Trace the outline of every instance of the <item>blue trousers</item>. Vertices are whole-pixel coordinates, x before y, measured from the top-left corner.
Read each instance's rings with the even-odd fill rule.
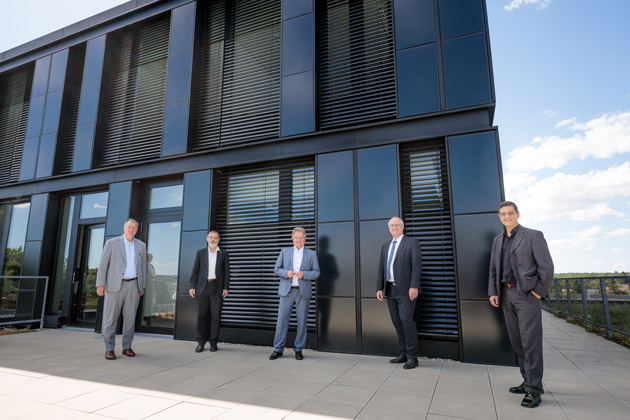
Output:
[[[291,289],[287,296],[280,296],[280,301],[278,313],[278,317],[274,342],[275,352],[283,353],[287,337],[288,328],[291,314],[294,305],[296,307],[297,325],[297,334],[294,345],[294,351],[302,351],[305,347],[307,331],[307,319],[310,300],[302,298],[299,289]]]

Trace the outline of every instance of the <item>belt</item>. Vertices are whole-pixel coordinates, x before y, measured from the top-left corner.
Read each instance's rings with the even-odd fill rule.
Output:
[[[215,279],[207,279],[208,282],[216,281],[216,277]]]
[[[291,289],[299,289],[299,286],[291,286]]]
[[[388,282],[385,282],[389,285],[394,286],[392,287],[396,287],[396,286],[395,282],[386,281]]]
[[[509,283],[502,283],[505,287],[510,288],[517,287],[517,284]]]
[[[136,278],[126,279],[122,279],[122,281],[127,282],[128,282],[132,281],[137,280],[137,276]]]

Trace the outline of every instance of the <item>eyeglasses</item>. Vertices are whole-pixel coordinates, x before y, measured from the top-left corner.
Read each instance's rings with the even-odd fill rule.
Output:
[[[511,217],[517,214],[516,213],[515,211],[509,211],[511,212],[502,213],[498,213],[498,216],[501,218],[505,218],[503,217],[509,216]]]
[[[402,224],[391,224],[393,225],[388,225],[390,228],[393,227],[399,228],[402,227]]]

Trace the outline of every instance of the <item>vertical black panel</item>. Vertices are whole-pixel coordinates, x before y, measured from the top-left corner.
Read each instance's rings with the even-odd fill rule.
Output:
[[[37,157],[39,142],[40,137],[34,137],[25,140],[24,142],[22,159],[20,169],[19,181],[33,179],[35,172],[37,161]]]
[[[182,231],[201,230],[207,232],[209,229],[209,219],[212,171],[201,171],[203,172],[187,173],[184,177],[183,219]]]
[[[109,190],[107,214],[106,231],[105,235],[108,236],[122,235],[124,223],[130,216],[130,211],[132,188],[132,181],[115,183],[109,185]]]
[[[40,96],[46,94],[47,90],[49,74],[51,57],[50,55],[49,55],[37,60],[35,64],[35,71],[34,73],[32,90],[31,95],[33,99]]]
[[[78,125],[82,125],[96,121],[99,99],[101,78],[97,78],[87,82],[83,83],[82,87],[80,107],[79,108]]]
[[[385,355],[395,355],[399,354],[398,338],[389,313],[387,302],[374,299],[362,299],[361,303],[362,313],[362,354]]]
[[[84,170],[92,169],[94,134],[95,123],[77,126],[74,146],[72,171],[74,172]]]
[[[36,178],[52,176],[55,153],[57,133],[55,132],[41,136],[36,174]]]
[[[312,12],[313,10],[313,0],[282,0],[282,19],[284,20],[289,19],[293,17]]]
[[[64,49],[52,55],[52,61],[49,80],[48,88],[48,92],[50,93],[64,88],[64,83],[66,75],[67,62],[68,62],[69,49]]]
[[[354,222],[345,222],[343,223],[327,223],[318,225],[318,256],[320,264],[321,275],[317,283],[319,296],[327,296],[352,297],[356,295],[355,276],[355,265]]]
[[[496,211],[498,205],[501,201],[501,196],[496,139],[494,131],[449,138],[449,155],[454,213],[457,214],[479,212],[489,212]]]
[[[459,216],[455,216],[455,230],[459,295],[460,299],[488,299],[488,286],[489,266],[492,243],[495,236],[504,231],[496,213]]]
[[[283,44],[282,65],[282,75],[285,76],[306,71],[311,71],[313,68],[313,52],[314,44],[313,39],[314,35],[313,26],[313,16],[310,14],[291,19],[283,22],[282,40]]]
[[[196,324],[196,304],[194,299],[187,293],[185,294],[181,293],[177,295],[177,298],[175,324],[175,339],[182,340],[195,340]]]
[[[364,221],[360,222],[360,255],[361,263],[360,267],[361,289],[361,297],[376,297],[376,288],[378,267],[382,245],[392,239],[388,229],[388,219],[373,221]],[[362,311],[366,310],[362,308]]]
[[[101,78],[102,73],[105,45],[107,35],[103,35],[96,38],[92,39],[87,42],[87,46],[85,58],[85,65],[83,73],[83,81],[88,81],[97,78]]]
[[[59,124],[59,120],[61,109],[61,105],[63,96],[63,92],[60,90],[47,95],[44,120],[42,130],[42,134],[46,134],[58,131]]]
[[[398,50],[435,41],[435,32],[433,8],[433,0],[393,0],[395,25],[396,45],[397,50]]]
[[[398,169],[396,151],[396,145],[358,150],[358,178],[359,200],[359,215],[361,220],[387,218],[399,216],[398,195]]]
[[[423,46],[412,48],[397,52],[398,97],[399,111],[399,116],[402,117],[438,111],[440,110],[440,101],[436,49],[435,43]]]
[[[208,245],[206,239],[207,233],[206,229],[201,231],[183,232],[182,233],[180,248],[180,258],[178,278],[178,293],[182,294],[190,292],[189,281],[197,249],[198,250]],[[223,244],[219,244],[220,248]]]
[[[187,149],[187,140],[188,118],[189,102],[188,100],[171,104],[165,107],[164,125],[163,129],[162,148],[162,156],[169,156],[179,154],[186,153]]]
[[[493,307],[488,301],[461,301],[460,305],[462,313],[463,362],[515,366],[517,361],[509,340],[502,309]]]
[[[26,241],[39,241],[43,240],[45,221],[46,223],[46,213],[48,204],[49,194],[43,194],[33,195],[31,198],[31,203],[29,216],[28,229],[26,239]]]
[[[318,195],[318,222],[354,220],[353,172],[353,155],[351,151],[320,155],[317,157]]]
[[[31,100],[27,128],[25,137],[28,138],[40,135],[42,126],[45,102],[46,96],[40,96]]]
[[[314,78],[312,71],[282,77],[282,135],[285,136],[302,133],[310,132],[314,130]]]
[[[21,276],[38,276],[41,256],[42,241],[28,241],[25,243],[22,264]]]
[[[168,62],[168,69],[166,95],[166,104],[170,104],[176,102],[189,99],[191,86],[190,87],[192,59],[192,51],[186,51],[184,52],[170,56]]]
[[[323,351],[333,351],[340,352],[357,353],[357,344],[356,339],[357,335],[356,324],[356,299],[352,298],[334,298],[322,297],[318,299],[318,350]]]
[[[187,50],[192,49],[193,45],[193,37],[195,18],[195,2],[190,3],[176,8],[172,10],[171,23],[171,31],[169,53],[174,54]]]
[[[441,33],[441,37],[444,39],[473,32],[484,30],[484,26],[483,7],[482,0],[439,0],[439,6]]]
[[[487,49],[485,33],[478,33],[443,41],[442,46],[445,80],[446,102],[447,108],[449,109],[492,102]]]

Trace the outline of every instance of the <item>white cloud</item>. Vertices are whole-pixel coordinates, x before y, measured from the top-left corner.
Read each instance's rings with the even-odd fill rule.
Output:
[[[577,117],[574,117],[574,118],[563,120],[557,123],[556,122],[555,128],[559,128],[572,124],[576,123],[577,119]]]
[[[557,136],[534,138],[531,144],[519,147],[511,152],[506,162],[506,168],[512,172],[528,172],[548,168],[557,169],[566,165],[569,160],[591,157],[598,159],[610,158],[617,154],[630,152],[630,111],[608,113],[584,123],[574,123],[568,128],[576,132],[572,137],[564,138]]]
[[[568,175],[560,172],[540,180],[528,173],[508,173],[504,178],[507,199],[518,203],[522,218],[529,223],[533,223],[567,217],[575,221],[595,221],[604,216],[626,217],[623,213],[615,210],[608,205],[614,197],[630,197],[630,162],[626,162],[620,165],[611,167],[606,170],[592,171],[582,175]]]
[[[621,237],[630,236],[630,228],[621,228],[613,231],[609,232],[604,235],[606,237]]]
[[[546,110],[542,113],[547,117],[553,117],[559,113],[555,110]]]
[[[621,253],[626,252],[626,250],[621,248],[614,248],[612,251],[612,253]]]
[[[595,237],[600,236],[603,230],[601,226],[594,226],[589,229],[583,230],[579,232],[573,232],[569,234],[569,238],[565,238],[548,241],[550,249],[558,253],[568,249],[582,249],[591,250],[595,248]]]
[[[551,2],[551,0],[512,0],[509,4],[504,6],[504,10],[511,11],[515,9],[519,9],[523,6],[529,7],[535,5],[537,10],[546,9]]]

